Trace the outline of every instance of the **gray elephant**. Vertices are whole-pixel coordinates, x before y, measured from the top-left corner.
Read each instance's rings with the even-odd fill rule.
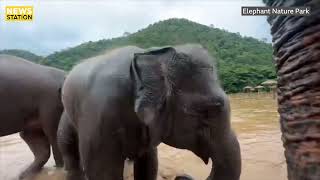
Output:
[[[20,179],[31,176],[38,172],[48,160],[50,156],[50,144],[52,147],[53,153],[57,167],[63,165],[63,161],[57,145],[57,131],[60,118],[63,110],[63,106],[61,100],[61,89],[66,74],[63,71],[33,63],[17,57],[6,55],[0,55],[0,136],[4,136],[19,132],[24,141],[26,142],[33,153],[35,158],[32,164],[20,175]]]
[[[82,179],[86,176],[89,180],[122,180],[124,163],[126,157],[134,161],[134,178],[140,180],[156,180],[158,163],[157,156],[157,145],[162,142],[177,148],[190,150],[198,156],[206,163],[212,157],[214,169],[212,169],[208,179],[221,180],[238,180],[241,172],[241,160],[239,143],[230,126],[230,110],[228,98],[219,85],[215,68],[212,64],[213,60],[205,49],[199,45],[190,45],[167,47],[150,50],[145,50],[131,46],[117,49],[105,54],[85,61],[74,68],[67,77],[62,90],[62,98],[65,109],[58,129],[58,140],[65,164],[68,180],[77,180]],[[178,177],[182,179],[191,179],[187,177]]]

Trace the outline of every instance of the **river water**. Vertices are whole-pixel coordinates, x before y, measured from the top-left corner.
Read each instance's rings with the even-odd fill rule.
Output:
[[[241,180],[286,180],[286,168],[279,128],[276,100],[274,100],[270,94],[237,94],[230,96],[232,112],[232,125],[237,134],[240,142],[242,154],[242,169]],[[185,173],[191,175],[197,180],[204,180],[210,172],[210,162],[207,166],[197,157],[190,152],[185,150],[178,150],[163,144],[159,145],[159,180],[165,179],[169,180],[174,179],[175,175]],[[33,155],[24,142],[20,138],[17,133],[12,135],[0,138],[0,180],[16,180],[18,175],[33,159]],[[54,162],[52,156],[45,167],[34,180],[64,180],[64,174],[63,170],[53,168]],[[132,164],[126,164],[124,175],[126,180],[132,180]]]

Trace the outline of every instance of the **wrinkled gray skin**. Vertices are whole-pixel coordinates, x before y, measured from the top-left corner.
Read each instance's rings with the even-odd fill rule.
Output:
[[[268,21],[271,26],[271,32],[273,39],[274,58],[278,80],[277,90],[278,96],[278,109],[280,116],[280,122],[282,134],[282,139],[285,150],[285,154],[289,180],[319,180],[320,178],[320,119],[320,0],[263,0],[267,6],[276,7],[310,7],[310,15],[306,16],[280,16],[276,15],[268,17]]]
[[[25,171],[20,174],[20,179],[31,176],[38,172],[48,160],[50,156],[50,145],[52,146],[54,158],[57,166],[63,166],[63,161],[57,145],[57,131],[60,118],[63,108],[61,100],[61,88],[66,74],[60,70],[32,63],[21,58],[7,55],[0,55],[0,137],[19,132],[22,138],[28,145],[36,158],[33,162]]]
[[[212,59],[200,45],[184,45],[182,46],[161,48],[146,51],[136,47],[126,47],[114,50],[106,54],[88,60],[78,65],[70,72],[63,86],[62,97],[65,108],[58,132],[59,146],[62,152],[66,170],[68,171],[68,180],[76,180],[83,179],[84,174],[90,180],[122,180],[124,163],[126,157],[134,161],[134,179],[139,180],[156,180],[158,164],[157,155],[157,145],[162,142],[177,148],[191,150],[206,163],[212,157],[215,170],[210,173],[209,180],[239,180],[241,168],[241,161],[239,144],[230,126],[230,110],[228,98],[219,85],[216,72],[212,64]],[[179,179],[191,179],[186,176]]]

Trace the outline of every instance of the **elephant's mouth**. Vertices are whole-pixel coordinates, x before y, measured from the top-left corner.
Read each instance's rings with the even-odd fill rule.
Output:
[[[198,134],[198,145],[195,151],[194,152],[197,156],[201,158],[205,164],[208,164],[209,162],[209,158],[213,158],[211,157],[212,153],[212,142],[211,144],[212,138],[212,131],[210,128],[206,127],[204,128],[202,128],[200,132],[202,132]]]
[[[207,164],[209,163],[209,157],[210,159],[209,153],[205,152],[194,152],[197,156],[201,158],[204,163]]]
[[[207,143],[207,148],[203,146],[202,147],[204,148],[200,148],[198,149],[199,151],[194,152],[196,156],[197,155],[200,159],[201,158],[203,162],[207,165],[208,165],[210,157],[212,161],[213,157],[211,155],[210,150],[210,146],[209,148]],[[207,179],[208,180],[214,179],[213,178],[214,174],[214,170],[213,170],[214,168],[212,163],[211,171]]]
[[[208,142],[208,140],[202,137],[200,138],[199,139],[197,149],[194,151],[193,151],[195,155],[196,155],[203,160],[204,163],[207,164],[209,163],[209,158],[211,158],[211,148]]]

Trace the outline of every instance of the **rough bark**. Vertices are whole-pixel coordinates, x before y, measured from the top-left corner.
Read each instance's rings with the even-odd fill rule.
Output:
[[[320,180],[320,0],[263,0],[269,6],[310,6],[312,15],[303,17],[291,16],[272,16],[267,19],[271,27],[271,31],[273,38],[274,56],[278,78],[278,86],[277,88],[281,128],[283,144],[285,148],[285,155],[287,163],[288,175],[289,180]]]

